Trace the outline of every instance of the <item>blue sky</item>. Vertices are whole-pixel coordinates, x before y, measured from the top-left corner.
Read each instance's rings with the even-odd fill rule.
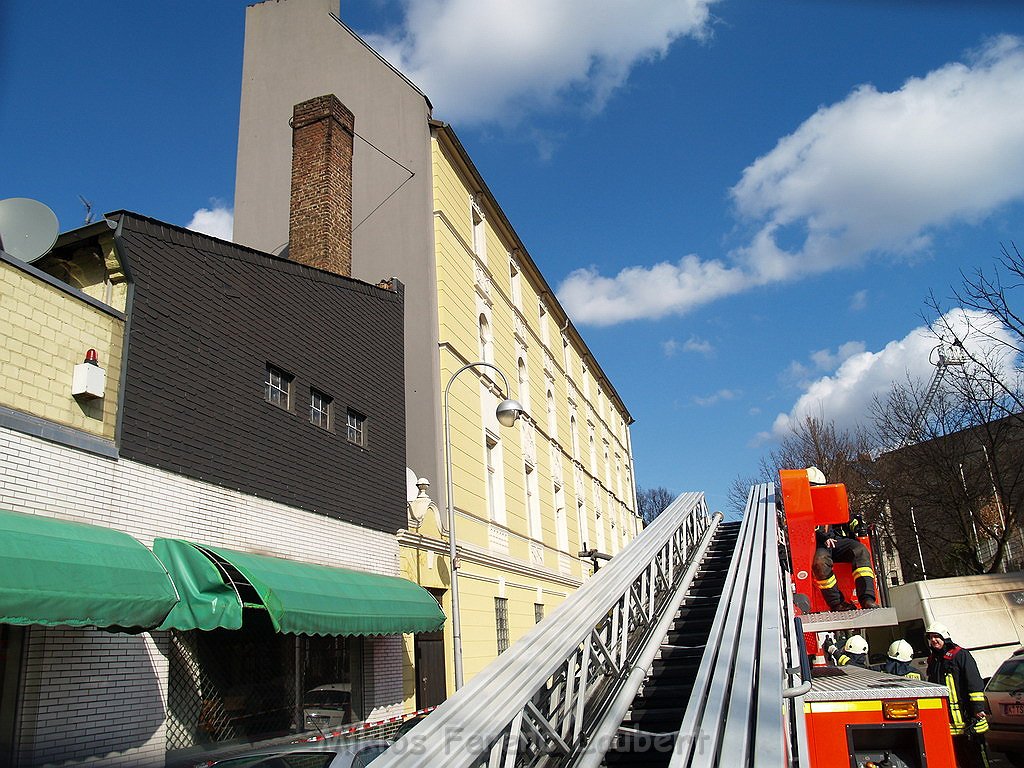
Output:
[[[1002,242],[1024,239],[1024,14],[1013,0],[342,0],[341,17],[408,73],[431,96],[436,117],[452,124],[534,258],[558,293],[636,420],[632,433],[639,484],[707,492],[712,507],[722,507],[732,477],[751,474],[790,420],[812,412],[852,428],[894,377],[928,377],[931,341],[921,334],[923,300],[931,289],[944,298],[961,273],[992,265]],[[100,212],[125,208],[185,226],[229,226],[233,193],[245,1],[221,0],[133,3],[7,0],[0,5],[0,197],[34,197],[53,207],[65,231],[83,222],[82,195]]]

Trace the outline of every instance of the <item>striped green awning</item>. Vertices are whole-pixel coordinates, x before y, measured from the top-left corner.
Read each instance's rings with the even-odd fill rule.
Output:
[[[156,539],[153,550],[167,567],[182,599],[170,612],[160,629],[190,629],[241,628],[243,607],[265,608],[278,632],[315,635],[377,635],[434,631],[442,627],[445,617],[434,598],[423,588],[405,579],[246,553],[174,539]]]
[[[161,563],[143,544],[125,533],[104,527],[9,511],[0,511],[0,622],[21,625],[29,624],[137,628],[151,628],[160,623],[177,600],[175,589]]]

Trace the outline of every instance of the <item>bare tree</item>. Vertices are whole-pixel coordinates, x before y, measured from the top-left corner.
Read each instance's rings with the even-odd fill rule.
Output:
[[[751,487],[765,481],[753,476],[745,476],[737,475],[732,481],[727,493],[727,510],[730,515],[736,518],[742,517],[745,511]]]
[[[985,383],[984,374],[980,378],[970,365],[951,374],[949,384],[930,403],[926,413],[920,411],[925,387],[910,380],[895,384],[886,400],[876,400],[873,410],[880,444],[900,446],[880,456],[875,465],[876,478],[891,512],[892,531],[907,578],[957,575],[1001,571],[1011,541],[1019,539],[1024,508],[1024,421],[1019,414],[1003,415],[1009,406],[1006,393]],[[918,441],[906,446],[903,436],[915,433]]]
[[[878,462],[879,485],[884,486],[902,562],[911,564],[915,575],[951,575],[1000,571],[1013,548],[1018,563],[1024,552],[1020,530],[1024,520],[1024,392],[1020,367],[1024,348],[1024,321],[1015,308],[1024,289],[1024,257],[1014,244],[1004,247],[992,268],[963,276],[962,286],[953,288],[952,301],[966,312],[954,317],[932,293],[926,302],[930,329],[940,344],[956,344],[963,363],[946,370],[942,388],[930,394],[921,383],[909,380],[895,384],[887,398],[876,401],[873,411],[877,443],[890,449]]]
[[[855,492],[864,486],[867,470],[870,464],[870,442],[866,433],[837,428],[834,422],[807,416],[793,427],[790,433],[783,438],[777,448],[761,459],[761,474],[764,482],[777,482],[780,469],[800,469],[816,465],[822,471],[829,482],[845,483],[851,492]]]
[[[640,513],[645,525],[651,522],[666,509],[676,497],[676,494],[663,487],[644,488],[637,484],[637,501]]]
[[[1013,242],[1009,246],[1001,245],[1000,255],[989,270],[979,268],[969,275],[962,275],[962,286],[952,288],[953,303],[965,310],[966,335],[974,340],[975,344],[964,344],[963,351],[968,363],[958,381],[959,386],[967,386],[971,397],[977,401],[977,393],[987,394],[986,403],[991,418],[1024,412],[1024,387],[1022,383],[1021,359],[1024,354],[1024,319],[1014,306],[1024,297],[1024,257]],[[931,293],[926,303],[927,310],[933,317],[928,326],[939,340],[949,341],[957,338],[957,333],[942,302]]]

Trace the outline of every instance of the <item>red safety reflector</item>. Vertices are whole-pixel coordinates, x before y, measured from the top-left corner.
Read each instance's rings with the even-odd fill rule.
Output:
[[[882,702],[883,718],[893,720],[901,720],[916,719],[920,713],[917,700],[887,700]]]

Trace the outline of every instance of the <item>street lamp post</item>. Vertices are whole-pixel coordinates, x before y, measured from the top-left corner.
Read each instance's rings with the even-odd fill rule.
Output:
[[[449,406],[449,392],[457,376],[467,369],[478,367],[492,368],[501,377],[506,393],[510,393],[508,382],[501,370],[491,363],[483,362],[474,362],[463,366],[451,376],[446,386],[444,396],[445,458],[447,486],[446,495],[451,573],[452,630],[453,634],[455,691],[463,686],[463,671],[459,595],[457,578],[459,565],[456,548],[455,525],[455,513],[454,509]],[[519,416],[525,413],[525,409],[518,401],[506,398],[499,403],[496,409],[496,416],[501,426],[512,427]]]

